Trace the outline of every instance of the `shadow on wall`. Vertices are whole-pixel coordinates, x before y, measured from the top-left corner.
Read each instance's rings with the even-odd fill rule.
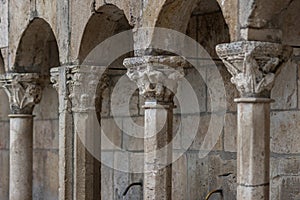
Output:
[[[49,75],[50,68],[54,67],[59,66],[59,56],[57,43],[53,32],[49,24],[44,20],[40,18],[36,18],[32,20],[23,34],[17,50],[15,63],[14,67],[14,71],[20,73],[24,72],[35,73],[39,73],[43,75]]]
[[[4,74],[5,72],[4,62],[3,57],[0,51],[0,74]]]

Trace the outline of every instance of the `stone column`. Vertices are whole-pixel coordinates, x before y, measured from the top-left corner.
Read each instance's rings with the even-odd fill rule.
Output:
[[[34,106],[39,103],[41,99],[42,89],[38,82],[39,78],[38,74],[8,74],[1,76],[1,82],[9,98],[11,114],[9,115],[10,119],[10,163],[9,186],[9,200],[32,200],[32,175],[33,161],[32,163],[33,155],[33,116],[32,114]]]
[[[145,98],[145,107],[144,148],[145,155],[144,160],[144,180],[143,187],[145,200],[155,200],[153,199],[167,200],[171,199],[172,186],[172,173],[171,169],[172,155],[172,145],[169,144],[172,139],[172,131],[173,111],[174,105],[173,98],[177,89],[177,82],[184,77],[184,68],[185,62],[181,57],[175,56],[146,56],[142,57],[129,58],[124,60],[124,64],[128,69],[127,75],[132,81],[136,82],[140,92],[140,95]]]
[[[280,44],[254,41],[245,41],[226,44],[221,44],[216,47],[217,53],[224,63],[227,69],[232,75],[231,82],[235,84],[240,94],[240,98],[234,99],[237,103],[238,121],[237,146],[237,200],[269,200],[269,192],[270,144],[270,104],[272,101],[270,98],[270,93],[273,86],[276,75],[279,72],[283,62],[287,60],[291,53],[291,49]]]
[[[100,172],[100,160],[101,146],[100,142],[101,132],[97,116],[96,103],[101,104],[101,99],[99,95],[108,84],[106,75],[102,77],[105,67],[97,66],[67,66],[50,70],[51,72],[53,85],[58,89],[60,101],[60,114],[59,118],[60,122],[60,143],[59,147],[60,155],[60,167],[59,171],[60,179],[60,188],[59,193],[60,199],[77,199],[81,200],[96,199],[100,198],[101,179]],[[100,83],[101,76],[104,82]]]
[[[74,169],[73,164],[73,118],[71,108],[71,101],[69,97],[70,93],[69,91],[70,85],[69,74],[69,68],[66,66],[62,66],[60,67],[51,69],[51,82],[53,83],[53,87],[57,90],[58,94],[59,110],[59,161],[58,165],[59,177],[59,200],[73,200],[73,173]]]
[[[72,103],[72,109],[74,120],[74,149],[76,150],[74,154],[74,165],[75,169],[74,173],[74,184],[75,188],[74,195],[75,199],[82,200],[87,200],[100,199],[101,197],[100,193],[101,183],[100,167],[101,149],[101,131],[97,115],[100,111],[95,109],[96,107],[101,107],[101,97],[99,96],[108,85],[108,78],[106,74],[104,74],[105,66],[70,66],[71,82],[70,96]],[[100,83],[101,78],[106,81]],[[95,106],[97,102],[99,105]]]

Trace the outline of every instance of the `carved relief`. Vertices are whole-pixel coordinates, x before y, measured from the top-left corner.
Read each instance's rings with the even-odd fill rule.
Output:
[[[59,90],[59,75],[58,68],[53,68],[52,70],[51,68],[50,75],[51,75],[50,78],[50,82],[51,82],[54,89],[56,89],[57,93]]]
[[[98,102],[100,98],[98,94],[102,92],[99,91],[99,87],[103,89],[107,87],[108,85],[107,81],[109,80],[106,73],[104,73],[105,68],[102,68],[98,66],[75,66],[70,68],[70,73],[69,77],[70,81],[70,94],[69,96],[72,101],[72,110],[76,112],[91,110],[95,110],[95,102]],[[106,82],[99,83],[100,79]]]
[[[166,57],[158,56],[151,56],[146,57],[136,58],[129,58],[124,60],[124,64],[128,69],[127,74],[130,79],[136,83],[139,89],[140,95],[147,99],[153,99],[164,102],[169,102],[173,101],[174,94],[177,93],[178,81],[184,77],[184,66],[186,63],[181,57],[175,56]]]
[[[12,114],[32,114],[32,113],[34,106],[40,102],[42,94],[42,87],[38,81],[40,77],[36,74],[8,74],[4,76],[1,76],[1,80],[2,86],[5,90],[9,98],[10,106],[10,107]]]
[[[264,42],[254,42],[256,41],[249,42],[239,42],[227,44],[222,44],[217,46],[216,49],[219,56],[221,58],[227,69],[232,75],[231,82],[235,84],[242,97],[270,97],[270,92],[273,86],[276,74],[279,70],[283,62],[287,60],[291,53],[290,49],[279,44],[268,43]]]

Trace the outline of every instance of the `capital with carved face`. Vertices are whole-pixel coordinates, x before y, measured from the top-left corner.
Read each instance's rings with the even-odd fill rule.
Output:
[[[10,74],[0,75],[0,83],[5,90],[9,98],[10,108],[12,114],[32,114],[34,106],[40,102],[42,95],[42,87],[40,83],[40,75],[33,73],[8,73]]]
[[[275,43],[262,42],[256,41],[243,41],[237,42],[217,45],[216,48],[217,53],[225,65],[227,69],[232,75],[231,82],[236,85],[237,88],[240,93],[241,97],[260,97],[269,98],[271,90],[273,87],[276,75],[278,74],[283,63],[290,57],[292,50],[290,47]]]
[[[184,77],[184,67],[188,64],[182,57],[176,56],[145,56],[143,57],[138,57],[128,58],[124,60],[123,65],[128,69],[127,74],[130,79],[136,83],[139,89],[139,93],[147,100],[156,100],[160,102],[173,102],[173,98],[177,91],[178,81]]]

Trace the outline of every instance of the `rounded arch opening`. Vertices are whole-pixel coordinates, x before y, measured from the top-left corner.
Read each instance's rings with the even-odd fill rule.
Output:
[[[219,4],[216,0],[178,1],[173,1],[169,0],[163,7],[156,24],[157,27],[162,27],[176,30],[183,33],[197,41],[208,53],[217,67],[210,65],[206,63],[207,57],[195,56],[188,58],[196,61],[199,68],[203,69],[203,73],[200,74],[196,67],[187,67],[185,78],[190,84],[197,97],[200,113],[185,113],[184,118],[187,114],[196,121],[199,120],[200,125],[192,144],[183,156],[173,163],[173,171],[180,171],[181,162],[186,162],[188,166],[195,166],[187,171],[191,177],[199,177],[197,178],[185,179],[183,174],[174,174],[172,187],[174,188],[172,193],[176,193],[179,186],[185,186],[190,193],[188,198],[200,198],[204,199],[210,186],[211,182],[218,182],[222,180],[215,176],[216,171],[207,171],[199,176],[198,172],[202,170],[203,166],[208,166],[208,168],[214,168],[214,164],[226,163],[232,170],[232,174],[235,174],[236,164],[222,158],[214,163],[209,161],[215,157],[210,155],[204,160],[199,160],[199,154],[193,157],[197,151],[201,154],[201,146],[206,135],[209,131],[211,124],[213,127],[215,122],[210,122],[214,114],[212,108],[212,99],[218,97],[212,96],[218,89],[219,83],[224,83],[226,96],[227,109],[231,112],[235,112],[235,106],[232,99],[238,95],[235,88],[230,82],[230,75],[216,53],[215,48],[217,44],[230,42],[230,35],[229,28],[226,22]],[[211,152],[213,154],[221,157],[224,143],[223,139],[224,132],[222,129],[219,137]],[[225,188],[224,193],[228,199],[235,199],[235,185],[221,185]],[[183,119],[179,110],[179,114],[175,115],[178,124]],[[178,96],[184,94],[184,88],[179,87],[177,92]],[[165,52],[158,52],[156,50],[150,54],[165,54]],[[229,177],[230,181],[235,182],[234,175]],[[190,47],[196,51],[201,52],[197,47]],[[235,138],[234,133],[228,136]],[[234,118],[234,113],[229,117]],[[180,105],[175,103],[178,107],[180,110]],[[156,37],[154,32],[153,41]],[[186,150],[184,149],[177,149],[180,151]],[[223,171],[220,166],[218,170]],[[236,155],[233,152],[231,156]],[[199,188],[195,191],[193,188]],[[214,93],[210,90],[216,91]]]
[[[57,42],[54,34],[49,24],[43,19],[39,18],[34,18],[30,23],[24,32],[22,36],[17,50],[15,63],[14,66],[14,71],[20,73],[24,72],[33,73],[39,73],[42,75],[49,75],[49,70],[50,68],[59,66],[59,52]]]
[[[84,31],[80,46],[78,58],[80,65],[84,60],[93,49],[102,42],[110,37],[123,31],[130,30],[132,28],[129,23],[125,15],[123,10],[119,9],[116,5],[108,4],[101,7],[92,15],[87,24]]]
[[[59,52],[57,42],[51,26],[42,18],[34,18],[29,24],[22,35],[17,49],[13,72],[18,73],[37,73],[41,75],[40,84],[43,85],[42,97],[41,102],[34,107],[33,115],[35,115],[34,121],[33,134],[33,196],[37,199],[45,199],[47,198],[58,199],[58,184],[59,174],[57,168],[52,166],[58,166],[59,154],[58,135],[58,95],[56,91],[50,83],[50,68],[59,66]],[[40,177],[51,177],[51,182],[47,179]]]
[[[96,96],[100,98],[95,101],[96,113],[98,120],[101,125],[101,132],[103,132],[101,136],[101,151],[111,153],[115,150],[107,148],[102,136],[105,135],[110,141],[118,146],[122,139],[122,133],[121,128],[116,125],[110,111],[111,94],[115,84],[126,72],[123,62],[124,58],[133,56],[132,51],[126,53],[114,59],[110,64],[111,60],[106,58],[106,55],[113,54],[110,50],[113,50],[109,41],[107,44],[108,49],[102,50],[101,48],[101,56],[97,56],[99,53],[97,50],[97,46],[111,37],[124,31],[131,33],[131,27],[125,15],[123,10],[112,4],[107,4],[100,7],[90,18],[85,27],[81,41],[77,58],[78,63],[81,65],[91,65],[100,67],[106,70],[105,75],[98,80],[98,88]],[[114,178],[104,185],[105,184],[100,184],[102,177],[104,177],[113,170],[95,158],[93,161],[93,175],[92,179],[95,184],[93,190],[95,200],[100,198],[107,199],[109,194],[113,196],[112,198],[119,198],[116,196],[122,196],[121,192],[125,190],[127,183],[121,183],[116,179],[117,173],[119,177],[128,177],[128,173],[116,171],[114,173]],[[128,49],[133,49],[133,41],[133,37],[130,33],[128,38],[132,41],[126,44],[132,45]],[[89,60],[94,58],[94,54],[98,59],[93,60]],[[111,159],[116,163],[116,157]],[[92,154],[92,149],[87,148]],[[104,83],[103,89],[99,89]],[[98,60],[100,57],[105,60]],[[131,180],[127,180],[129,185]]]
[[[300,16],[299,12],[300,6],[300,1],[291,1],[291,2],[284,12],[279,16],[279,23],[282,33],[282,43],[285,44],[298,48],[299,48],[300,44],[300,28],[298,24],[298,20]]]

